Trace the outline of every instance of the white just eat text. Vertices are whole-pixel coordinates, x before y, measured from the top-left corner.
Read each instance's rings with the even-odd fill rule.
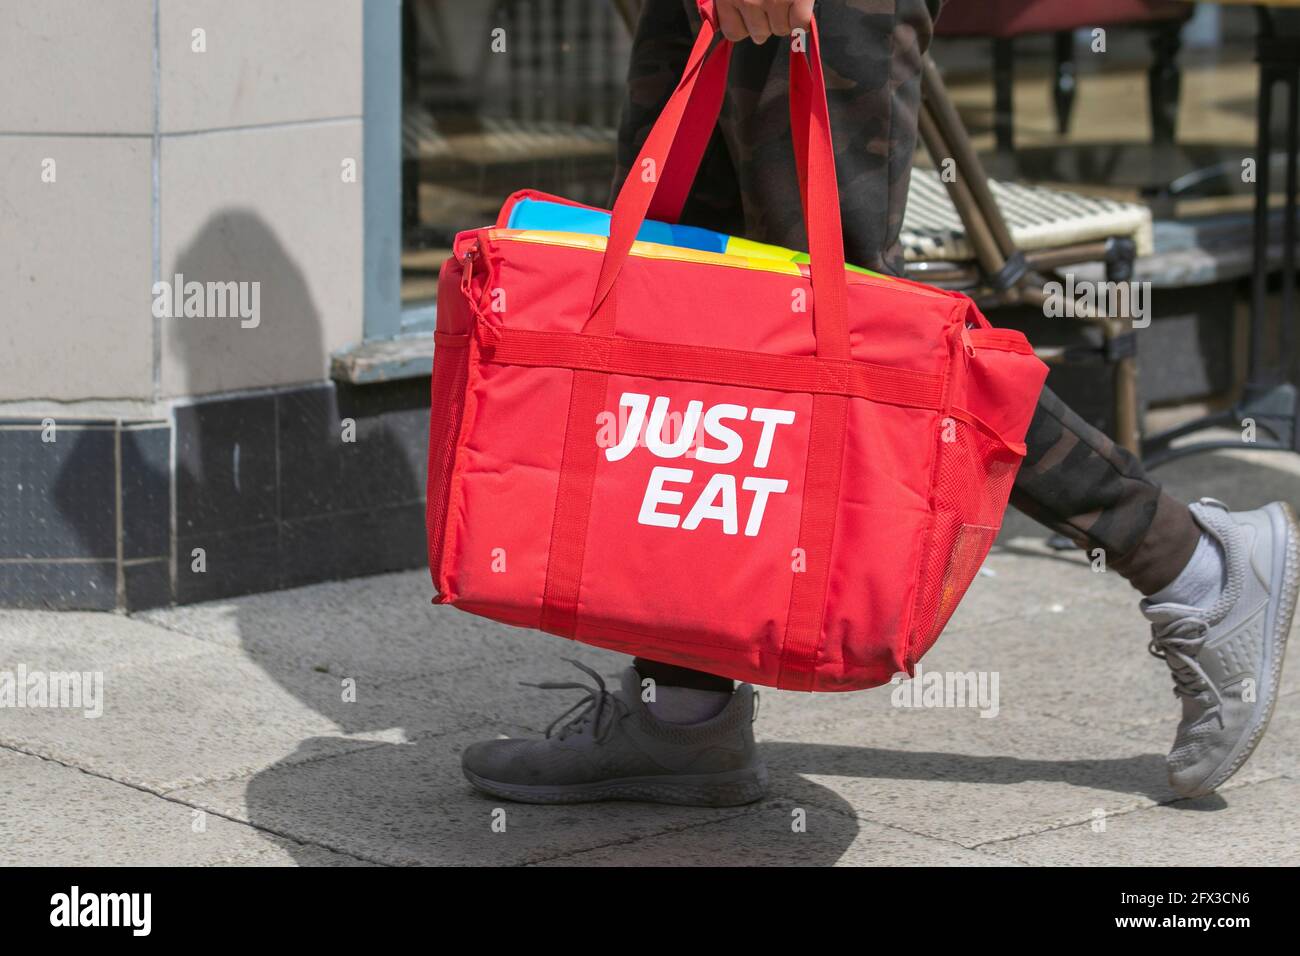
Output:
[[[751,460],[754,471],[767,469],[777,428],[795,422],[795,411],[720,403],[706,408],[700,400],[689,401],[673,439],[664,440],[664,426],[669,417],[669,397],[656,396],[651,406],[651,395],[625,391],[620,397],[620,412],[627,409],[626,424],[617,443],[605,449],[606,460],[614,463],[627,457],[642,441],[651,454],[662,459],[684,458],[693,447],[694,460],[707,464],[729,464],[740,460],[746,450],[743,436],[726,422],[756,422],[761,427]],[[680,510],[685,494],[669,486],[693,482],[694,469],[656,465],[651,472],[637,519],[641,525],[695,530],[706,520],[718,521],[724,534],[739,535],[741,518],[736,476],[726,473],[714,473],[684,517]],[[744,523],[744,536],[758,536],[770,495],[786,493],[788,481],[755,475],[742,478],[739,490],[752,493]],[[695,440],[702,428],[702,434],[717,445]]]

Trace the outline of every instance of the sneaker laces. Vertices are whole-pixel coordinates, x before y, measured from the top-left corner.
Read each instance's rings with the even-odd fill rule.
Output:
[[[1208,635],[1209,625],[1202,619],[1191,616],[1152,627],[1152,638],[1147,648],[1150,654],[1165,661],[1174,678],[1174,694],[1179,697],[1199,699],[1202,694],[1208,692],[1215,701],[1206,711],[1214,714],[1222,728],[1223,718],[1221,713],[1222,695],[1196,658]]]
[[[583,690],[587,695],[555,719],[546,729],[545,736],[549,739],[558,726],[558,738],[563,740],[571,733],[583,733],[588,722],[592,725],[594,739],[602,744],[612,731],[613,726],[624,711],[623,702],[607,689],[604,680],[596,671],[575,660],[563,659],[591,677],[596,683],[595,687],[577,681],[559,682],[555,681],[538,683],[520,682],[521,685],[547,690]]]

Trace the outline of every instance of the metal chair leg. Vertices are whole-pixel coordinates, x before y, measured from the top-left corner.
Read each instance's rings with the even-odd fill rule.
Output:
[[[1008,169],[1014,168],[1014,80],[1013,41],[1009,38],[995,38],[993,42],[994,82],[995,101],[994,110],[994,124],[998,162]]]
[[[1137,375],[1136,336],[1132,326],[1132,314],[1105,318],[1103,326],[1109,355],[1115,362],[1114,398],[1116,413],[1116,442],[1136,455],[1141,455],[1141,432]],[[1108,282],[1127,283],[1132,280],[1136,248],[1131,239],[1115,239],[1108,242],[1105,259],[1105,274]],[[1124,301],[1132,304],[1131,297],[1126,297]]]
[[[1065,135],[1069,130],[1077,86],[1076,67],[1074,51],[1074,31],[1059,31],[1054,36],[1055,76],[1053,94],[1057,131],[1059,135]]]

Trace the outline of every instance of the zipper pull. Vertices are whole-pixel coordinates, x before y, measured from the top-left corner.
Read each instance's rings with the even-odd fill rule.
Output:
[[[461,290],[472,310],[479,319],[483,317],[474,296],[472,283],[473,275],[473,264],[479,250],[479,243],[476,239],[466,251],[461,260],[463,264],[461,280]]]
[[[463,264],[461,281],[462,289],[468,293],[473,269],[473,262],[478,250],[478,243],[476,239],[465,252],[461,259]]]
[[[967,326],[964,321],[961,326],[961,339],[967,355],[971,357],[975,356],[975,349],[969,335],[969,331]]]

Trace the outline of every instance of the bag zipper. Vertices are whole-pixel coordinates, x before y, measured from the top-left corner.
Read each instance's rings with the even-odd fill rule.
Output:
[[[973,357],[977,354],[969,333],[969,328],[963,319],[960,326],[961,339],[966,353],[969,357]]]
[[[461,259],[462,265],[461,290],[471,310],[478,319],[482,320],[486,319],[479,307],[478,299],[474,294],[473,284],[474,264],[480,251],[480,241],[476,238],[469,246]]]
[[[933,290],[922,287],[910,280],[896,277],[868,275],[854,272],[846,272],[846,282],[851,285],[897,290],[904,287],[910,293],[932,298],[952,298],[940,290]],[[765,269],[761,266],[736,265],[731,263],[701,263],[694,258],[676,257],[670,254],[648,255],[634,250],[629,252],[629,257],[638,258],[663,259],[735,269],[754,269],[758,271],[772,272],[777,270]],[[497,234],[490,237],[493,242],[520,242],[534,244],[568,245],[573,248],[600,253],[600,251],[586,246],[578,246],[560,242],[547,243],[539,239]],[[701,252],[707,255],[718,255],[744,258],[744,254],[718,253],[706,250],[685,250]],[[772,260],[780,264],[798,266],[801,270],[810,268],[809,264]],[[666,244],[649,242],[650,245],[660,245],[667,249],[677,248]],[[488,227],[491,232],[500,232],[502,227]],[[547,230],[531,230],[535,232],[544,232]],[[761,261],[758,257],[754,257],[756,261]]]

